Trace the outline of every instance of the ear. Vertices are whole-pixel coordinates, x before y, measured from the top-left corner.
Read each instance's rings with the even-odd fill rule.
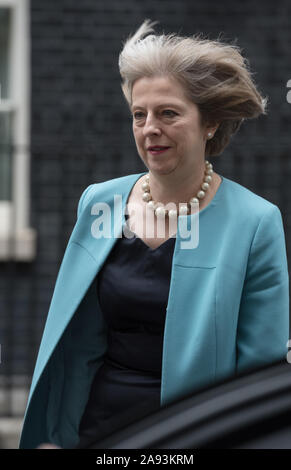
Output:
[[[217,123],[215,124],[209,125],[211,124],[209,124],[206,129],[206,135],[207,137],[209,132],[211,134],[211,138],[213,138],[220,124],[221,123]],[[207,138],[209,138],[208,136]]]

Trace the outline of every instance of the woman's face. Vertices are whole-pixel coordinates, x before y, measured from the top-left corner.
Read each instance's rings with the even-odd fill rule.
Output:
[[[176,79],[162,76],[160,77],[144,77],[137,80],[133,85],[132,98],[133,131],[138,153],[148,169],[154,173],[166,175],[175,172],[180,175],[192,173],[204,163],[207,129],[201,127],[199,110],[197,105],[190,101],[186,96],[183,88]],[[160,146],[164,149],[154,148]]]

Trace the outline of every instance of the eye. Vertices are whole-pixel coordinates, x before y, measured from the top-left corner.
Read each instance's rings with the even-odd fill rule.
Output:
[[[139,120],[137,119],[142,119],[143,117],[143,113],[141,112],[135,112],[133,115],[134,119]]]
[[[163,114],[167,116],[172,117],[177,115],[177,113],[172,110],[169,110],[167,109],[163,111]]]

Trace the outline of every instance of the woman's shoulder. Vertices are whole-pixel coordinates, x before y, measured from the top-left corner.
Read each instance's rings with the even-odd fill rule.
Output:
[[[129,182],[133,182],[139,178],[143,173],[139,173],[135,174],[131,174],[119,177],[114,178],[89,185],[88,188],[92,188],[90,190],[91,193],[97,192],[101,190],[111,189],[113,187],[120,188],[122,189],[123,187],[128,188]]]
[[[232,207],[233,210],[242,215],[245,214],[249,217],[253,215],[256,216],[260,216],[273,211],[278,211],[279,209],[274,203],[254,192],[241,184],[227,178],[223,176],[224,191],[225,203],[229,202],[229,207]]]
[[[122,195],[126,193],[129,189],[135,182],[143,173],[136,174],[131,174],[111,179],[96,183],[91,184],[87,186],[81,195],[78,206],[78,216],[85,207],[90,202],[96,200],[104,202],[109,202],[116,194]]]

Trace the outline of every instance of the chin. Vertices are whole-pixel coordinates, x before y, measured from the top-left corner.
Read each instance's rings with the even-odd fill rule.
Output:
[[[148,171],[149,171],[158,175],[168,175],[172,173],[176,170],[176,166],[171,165],[147,165]]]
[[[166,175],[170,174],[174,171],[173,169],[156,167],[154,166],[149,166],[148,169],[148,171],[154,174],[159,175]]]

